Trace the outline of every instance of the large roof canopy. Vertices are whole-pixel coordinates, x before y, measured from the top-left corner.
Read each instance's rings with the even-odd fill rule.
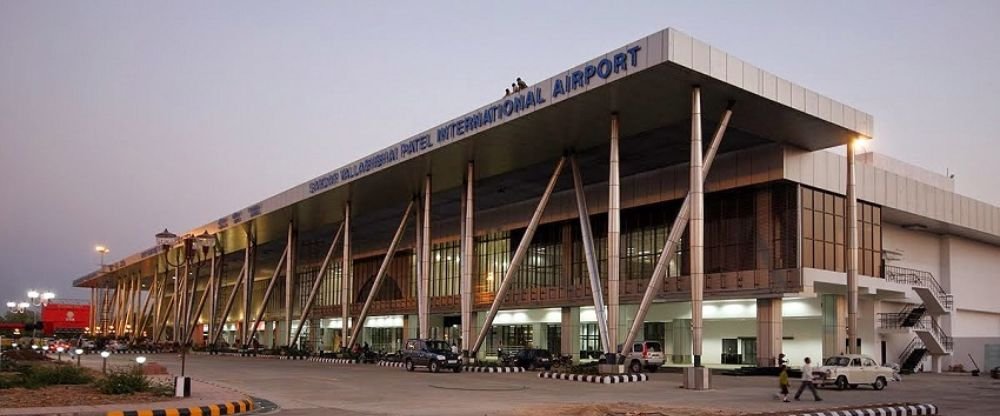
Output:
[[[729,128],[745,136],[815,150],[841,145],[858,136],[872,136],[873,116],[779,77],[676,30],[667,29],[629,43],[512,94],[422,132],[278,194],[188,231],[192,235],[217,232],[227,248],[245,247],[244,225],[252,222],[259,242],[284,238],[288,222],[293,219],[301,230],[341,221],[343,203],[350,198],[355,213],[403,203],[420,191],[423,176],[434,175],[434,192],[460,186],[465,161],[475,160],[477,178],[486,178],[521,169],[556,157],[569,149],[588,149],[607,143],[611,113],[620,113],[622,138],[664,129],[683,129],[690,119],[691,86],[701,86],[703,113],[709,120],[719,116],[731,101],[738,105]],[[75,280],[74,286],[95,287],[104,275],[138,268],[151,275],[160,247],[153,247]]]

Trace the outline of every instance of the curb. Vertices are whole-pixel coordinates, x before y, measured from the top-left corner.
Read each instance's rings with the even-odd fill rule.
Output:
[[[243,400],[197,407],[173,408],[150,410],[122,411],[111,411],[106,413],[105,416],[150,416],[159,415],[198,416],[221,415],[232,415],[251,411],[255,408],[252,399],[245,399]]]
[[[357,364],[358,362],[354,360],[350,359],[328,358],[310,357],[307,361],[319,362],[323,363],[344,364]]]
[[[523,367],[490,367],[468,366],[463,366],[463,371],[467,372],[488,373],[521,373],[526,371]]]
[[[616,375],[588,375],[561,373],[544,372],[540,372],[538,378],[549,379],[554,379],[570,381],[605,384],[616,384],[642,382],[650,380],[647,375],[643,373],[638,374]]]
[[[787,413],[788,416],[840,416],[844,415],[873,416],[905,416],[934,415],[938,415],[938,408],[932,404],[908,404],[904,405],[875,405],[875,407],[857,408],[842,408],[830,410],[809,411],[801,413],[797,412],[793,413]]]
[[[396,367],[401,368],[405,366],[405,363],[401,362],[380,361],[376,364],[379,366],[386,367]]]

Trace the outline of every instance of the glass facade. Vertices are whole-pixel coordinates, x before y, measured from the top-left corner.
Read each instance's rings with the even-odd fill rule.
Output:
[[[802,221],[802,266],[840,272],[846,272],[846,198],[835,194],[802,186],[801,191]],[[859,247],[858,272],[867,276],[882,277],[881,252],[882,241],[881,228],[881,208],[864,202],[858,201],[858,238]]]
[[[458,240],[457,240],[432,245],[430,288],[430,297],[459,295],[460,291],[459,283],[460,273],[460,245]]]

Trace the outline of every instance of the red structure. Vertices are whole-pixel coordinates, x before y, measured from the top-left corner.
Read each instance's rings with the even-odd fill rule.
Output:
[[[57,333],[80,333],[85,332],[89,324],[90,310],[89,302],[82,300],[61,299],[54,300],[42,307],[41,320],[44,324],[44,335],[51,336]]]

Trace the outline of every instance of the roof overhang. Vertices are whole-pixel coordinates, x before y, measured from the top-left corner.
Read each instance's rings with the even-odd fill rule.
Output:
[[[729,128],[754,137],[813,150],[842,145],[860,135],[871,136],[873,122],[872,116],[769,73],[676,30],[666,29],[628,44],[536,84],[516,94],[498,100],[281,193],[192,230],[188,234],[218,233],[227,249],[246,247],[245,228],[252,224],[258,243],[284,238],[288,222],[294,220],[301,231],[342,221],[342,205],[350,199],[355,213],[376,212],[382,207],[402,205],[420,191],[424,175],[432,174],[434,191],[456,188],[462,183],[465,162],[475,159],[477,180],[503,174],[550,160],[571,149],[588,149],[607,144],[611,113],[619,114],[623,139],[670,126],[681,128],[690,123],[692,86],[700,86],[703,117],[715,121],[732,101],[736,106]],[[74,286],[94,287],[106,276],[138,267],[153,271],[159,248],[154,247],[75,280]]]

